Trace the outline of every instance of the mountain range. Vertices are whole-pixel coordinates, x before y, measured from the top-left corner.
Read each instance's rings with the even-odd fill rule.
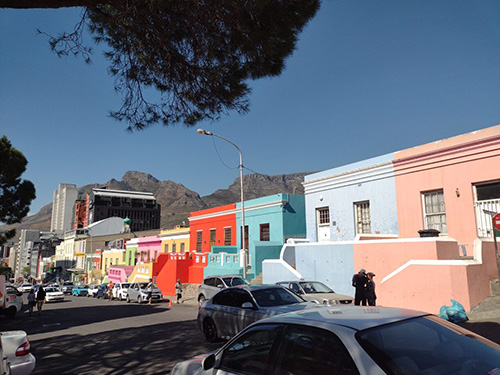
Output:
[[[103,184],[93,183],[79,188],[79,197],[83,199],[94,188],[105,188],[120,190],[151,192],[161,206],[161,229],[168,229],[184,223],[188,224],[188,217],[191,212],[233,203],[240,201],[240,178],[236,179],[227,189],[220,189],[209,195],[201,197],[198,193],[188,189],[183,185],[169,180],[161,181],[149,174],[136,171],[127,171],[120,181],[112,179]],[[270,176],[261,174],[251,174],[243,176],[244,194],[244,201],[279,193],[304,194],[303,182],[304,176],[312,172]],[[16,228],[18,237],[20,229],[37,229],[49,232],[52,212],[52,202],[41,208],[35,215],[27,216],[21,223],[7,226],[0,226],[0,230]]]

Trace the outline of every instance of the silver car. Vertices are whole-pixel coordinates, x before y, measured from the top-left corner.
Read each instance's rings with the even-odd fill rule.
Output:
[[[149,291],[147,288],[148,282],[137,282],[132,284],[128,287],[127,292],[126,301],[128,303],[132,301],[140,303],[148,301],[148,295]],[[155,285],[153,283],[153,287],[151,289],[151,297],[153,302],[155,301],[157,302],[162,301],[163,298],[161,290]]]
[[[310,308],[317,305],[304,300],[284,287],[273,285],[257,285],[253,286],[244,286],[227,288],[222,290],[210,299],[202,302],[199,310],[197,319],[199,329],[204,333],[205,337],[208,342],[215,342],[222,338],[229,338],[235,335],[247,326],[259,320],[273,315]]]
[[[32,373],[36,365],[36,360],[31,351],[31,347],[26,332],[21,330],[16,330],[12,331],[8,331],[0,332],[1,347],[3,350],[3,355],[5,356],[12,375],[27,375]]]
[[[201,302],[207,299],[211,298],[222,289],[234,286],[245,285],[249,284],[239,275],[214,275],[205,278],[201,284],[199,288],[198,297],[198,301]]]
[[[500,370],[500,346],[476,334],[428,313],[394,308],[364,307],[349,305],[341,305],[333,307],[320,306],[316,308],[272,317],[253,324],[235,337],[216,352],[177,364],[172,370],[171,375],[286,374],[296,374],[305,375],[326,374],[357,375],[361,374],[380,375],[447,375],[456,374],[479,375],[498,374]]]
[[[294,281],[284,281],[276,283],[278,285],[284,286],[308,301],[326,305],[347,304],[351,304],[354,299],[352,296],[345,295],[334,292],[329,286],[317,281],[311,281],[298,280]]]

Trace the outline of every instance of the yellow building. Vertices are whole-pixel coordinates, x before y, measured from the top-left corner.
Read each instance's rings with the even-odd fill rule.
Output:
[[[102,258],[101,267],[104,275],[107,275],[108,271],[111,266],[125,266],[125,259],[126,249],[111,249],[109,250],[104,250],[102,254]]]
[[[166,230],[162,230],[160,234],[162,251],[163,252],[181,253],[189,251],[190,235],[190,228],[182,227],[175,227],[174,229]]]

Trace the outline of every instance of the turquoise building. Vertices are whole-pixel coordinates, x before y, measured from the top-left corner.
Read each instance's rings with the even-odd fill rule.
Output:
[[[247,237],[247,246],[249,253],[249,267],[246,278],[250,281],[262,274],[262,261],[269,259],[278,259],[282,248],[287,239],[294,238],[306,238],[305,200],[303,195],[281,193],[273,195],[250,200],[244,202],[244,218]],[[241,258],[241,230],[237,230],[237,246],[214,246],[208,258],[208,263],[203,276],[219,274],[243,274],[243,262]],[[241,215],[241,202],[236,205],[236,228],[241,228],[242,224]]]

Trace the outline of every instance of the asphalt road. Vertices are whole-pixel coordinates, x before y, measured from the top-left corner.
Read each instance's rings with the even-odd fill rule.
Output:
[[[45,304],[41,315],[30,317],[26,311],[11,319],[0,316],[0,331],[22,329],[28,333],[33,353],[38,361],[33,375],[48,374],[139,374],[143,375],[156,374],[168,374],[175,363],[216,349],[223,344],[208,344],[196,325],[197,305],[193,303],[175,304],[171,307],[166,302],[149,305],[80,297],[67,296],[64,302]],[[460,324],[466,328],[482,335],[500,344],[500,319],[491,319],[487,321],[471,321]]]
[[[64,302],[45,304],[41,316],[36,313],[31,317],[25,312],[18,314],[12,321],[0,316],[0,330],[22,329],[28,333],[33,353],[38,360],[33,375],[46,374],[168,374],[174,364],[198,354],[210,352],[223,344],[208,344],[196,326],[197,307],[193,305],[174,304],[171,308],[166,302],[149,305],[80,297],[67,296]]]

